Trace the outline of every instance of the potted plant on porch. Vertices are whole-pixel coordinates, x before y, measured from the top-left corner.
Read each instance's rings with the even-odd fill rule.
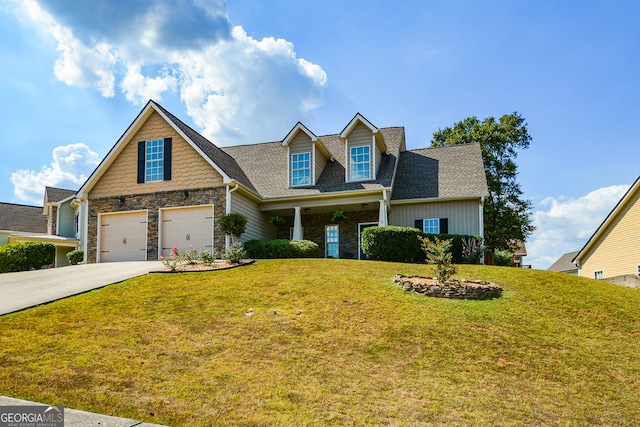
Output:
[[[275,215],[270,218],[270,223],[276,226],[279,226],[284,225],[285,221],[283,218],[277,215]]]
[[[343,211],[341,210],[335,210],[332,214],[331,220],[332,222],[336,222],[344,220],[346,218]]]

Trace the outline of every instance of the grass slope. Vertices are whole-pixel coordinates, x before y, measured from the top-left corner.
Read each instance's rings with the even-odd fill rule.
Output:
[[[247,267],[227,271],[170,275],[152,274],[61,301],[0,318],[0,394],[174,426],[225,425],[636,425],[640,424],[640,291],[557,273],[495,267],[461,266],[458,276],[493,281],[504,285],[503,298],[481,302],[435,299],[402,291],[392,283],[393,274],[428,275],[428,266],[342,260],[266,260]]]

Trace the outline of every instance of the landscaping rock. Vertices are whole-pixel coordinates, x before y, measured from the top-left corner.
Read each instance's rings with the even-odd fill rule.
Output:
[[[397,274],[394,278],[394,282],[400,286],[406,291],[411,291],[433,297],[459,299],[488,299],[500,297],[502,293],[502,287],[498,284],[476,280],[459,280],[461,281],[450,280],[442,283],[437,280],[419,276],[404,276]]]

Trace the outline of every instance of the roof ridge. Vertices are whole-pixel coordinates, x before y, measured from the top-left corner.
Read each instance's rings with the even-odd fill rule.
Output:
[[[22,204],[9,202],[0,202],[0,204],[16,206],[25,207],[31,207],[41,209],[43,209],[43,206],[31,205]]]

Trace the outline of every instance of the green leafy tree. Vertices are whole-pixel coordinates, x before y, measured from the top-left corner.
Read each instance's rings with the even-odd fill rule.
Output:
[[[522,198],[523,193],[517,179],[518,170],[515,161],[519,150],[528,148],[531,141],[524,118],[516,112],[503,116],[497,121],[492,117],[487,118],[482,122],[475,117],[469,117],[447,128],[435,132],[432,141],[432,147],[449,146],[476,142],[480,144],[483,157],[489,193],[484,208],[485,243],[488,251],[505,250],[515,250],[517,241],[524,241],[535,229],[532,223],[531,212],[532,202]]]
[[[221,231],[224,233],[232,236],[232,243],[235,244],[236,240],[245,232],[247,223],[247,217],[239,213],[231,212],[231,213],[222,215],[219,219],[218,222]]]

